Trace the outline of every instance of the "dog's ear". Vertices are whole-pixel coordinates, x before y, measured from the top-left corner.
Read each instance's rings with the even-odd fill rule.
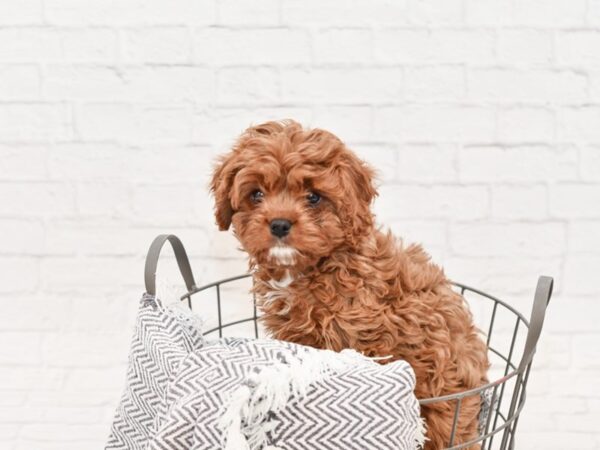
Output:
[[[236,156],[233,151],[218,160],[213,172],[212,179],[210,185],[210,189],[214,196],[215,202],[214,211],[219,230],[223,231],[229,229],[234,211],[231,202],[231,192],[235,175],[239,169],[235,162]]]
[[[370,205],[371,201],[377,196],[377,191],[373,183],[375,175],[375,170],[365,162],[360,159],[350,151],[346,151],[341,160],[340,167],[340,171],[343,184],[347,193],[352,194],[367,205]]]
[[[374,184],[375,171],[367,164],[356,156],[351,151],[346,151],[342,157],[337,168],[339,181],[343,191],[344,200],[343,201],[344,220],[347,231],[347,239],[352,243],[356,244],[360,241],[361,237],[368,233],[369,228],[373,226],[373,216],[370,210],[371,201],[377,196],[377,191]]]

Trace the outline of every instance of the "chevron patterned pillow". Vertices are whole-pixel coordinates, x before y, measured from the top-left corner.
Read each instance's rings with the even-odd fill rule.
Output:
[[[336,353],[269,339],[222,339],[205,342],[201,336],[201,327],[189,312],[164,307],[153,297],[145,296],[142,302],[131,351],[127,385],[117,412],[106,449],[187,449],[263,450],[286,449],[292,450],[325,449],[416,449],[423,445],[424,432],[418,404],[413,392],[415,380],[411,367],[402,361],[381,365],[350,350]]]

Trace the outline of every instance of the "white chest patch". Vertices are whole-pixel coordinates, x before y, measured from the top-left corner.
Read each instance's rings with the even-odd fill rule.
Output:
[[[290,274],[289,270],[286,270],[285,275],[281,280],[277,280],[271,279],[266,282],[275,290],[282,290],[287,288],[294,280],[294,279]]]
[[[297,250],[292,247],[286,246],[278,246],[280,245],[270,248],[269,253],[269,258],[274,260],[280,264],[289,266],[294,264]]]
[[[269,291],[265,293],[263,299],[266,303],[270,303],[277,300],[281,300],[286,301],[288,296],[287,288],[295,279],[290,275],[289,271],[285,271],[285,276],[280,280],[271,279],[266,282],[270,289]],[[289,302],[286,308],[282,309],[279,314],[283,315],[288,313],[290,308]]]

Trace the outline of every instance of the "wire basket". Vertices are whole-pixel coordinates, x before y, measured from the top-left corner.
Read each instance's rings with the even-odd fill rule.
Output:
[[[455,289],[465,297],[472,309],[477,309],[480,329],[486,332],[486,341],[492,366],[489,377],[492,381],[480,387],[462,392],[433,398],[419,399],[421,405],[449,402],[454,409],[454,414],[451,435],[445,450],[472,448],[478,445],[484,450],[495,449],[506,450],[515,448],[515,435],[518,421],[526,400],[526,388],[536,347],[544,321],[547,306],[552,294],[553,278],[542,276],[538,280],[530,320],[526,319],[520,312],[505,302],[482,291],[460,283],[453,283]],[[196,286],[189,261],[181,241],[175,235],[161,235],[154,240],[148,253],[145,269],[146,293],[156,295],[155,276],[160,251],[166,240],[171,243],[181,273],[188,291],[180,297],[190,308],[201,307],[204,312],[212,307],[216,323],[203,334],[222,337],[232,330],[258,338],[264,335],[259,320],[259,316],[254,297],[245,313],[236,308],[228,312],[232,305],[240,305],[240,297],[247,294],[251,285],[251,274],[244,274],[216,281],[200,287]],[[482,418],[479,435],[468,442],[454,443],[455,432],[460,418],[460,410],[463,399],[471,396],[478,396],[486,399],[489,406],[486,417]],[[212,306],[206,299],[213,300]]]

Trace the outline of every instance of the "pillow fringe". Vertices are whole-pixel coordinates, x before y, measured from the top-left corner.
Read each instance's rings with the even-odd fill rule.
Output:
[[[372,360],[352,350],[344,350],[340,353],[327,350],[306,351],[301,355],[281,355],[283,362],[271,365],[249,374],[244,385],[233,392],[228,405],[219,422],[225,440],[223,447],[227,450],[242,450],[260,448],[280,450],[277,446],[268,445],[268,432],[272,428],[268,421],[269,413],[281,411],[291,398],[304,398],[310,385],[333,373],[355,366],[357,360]]]

